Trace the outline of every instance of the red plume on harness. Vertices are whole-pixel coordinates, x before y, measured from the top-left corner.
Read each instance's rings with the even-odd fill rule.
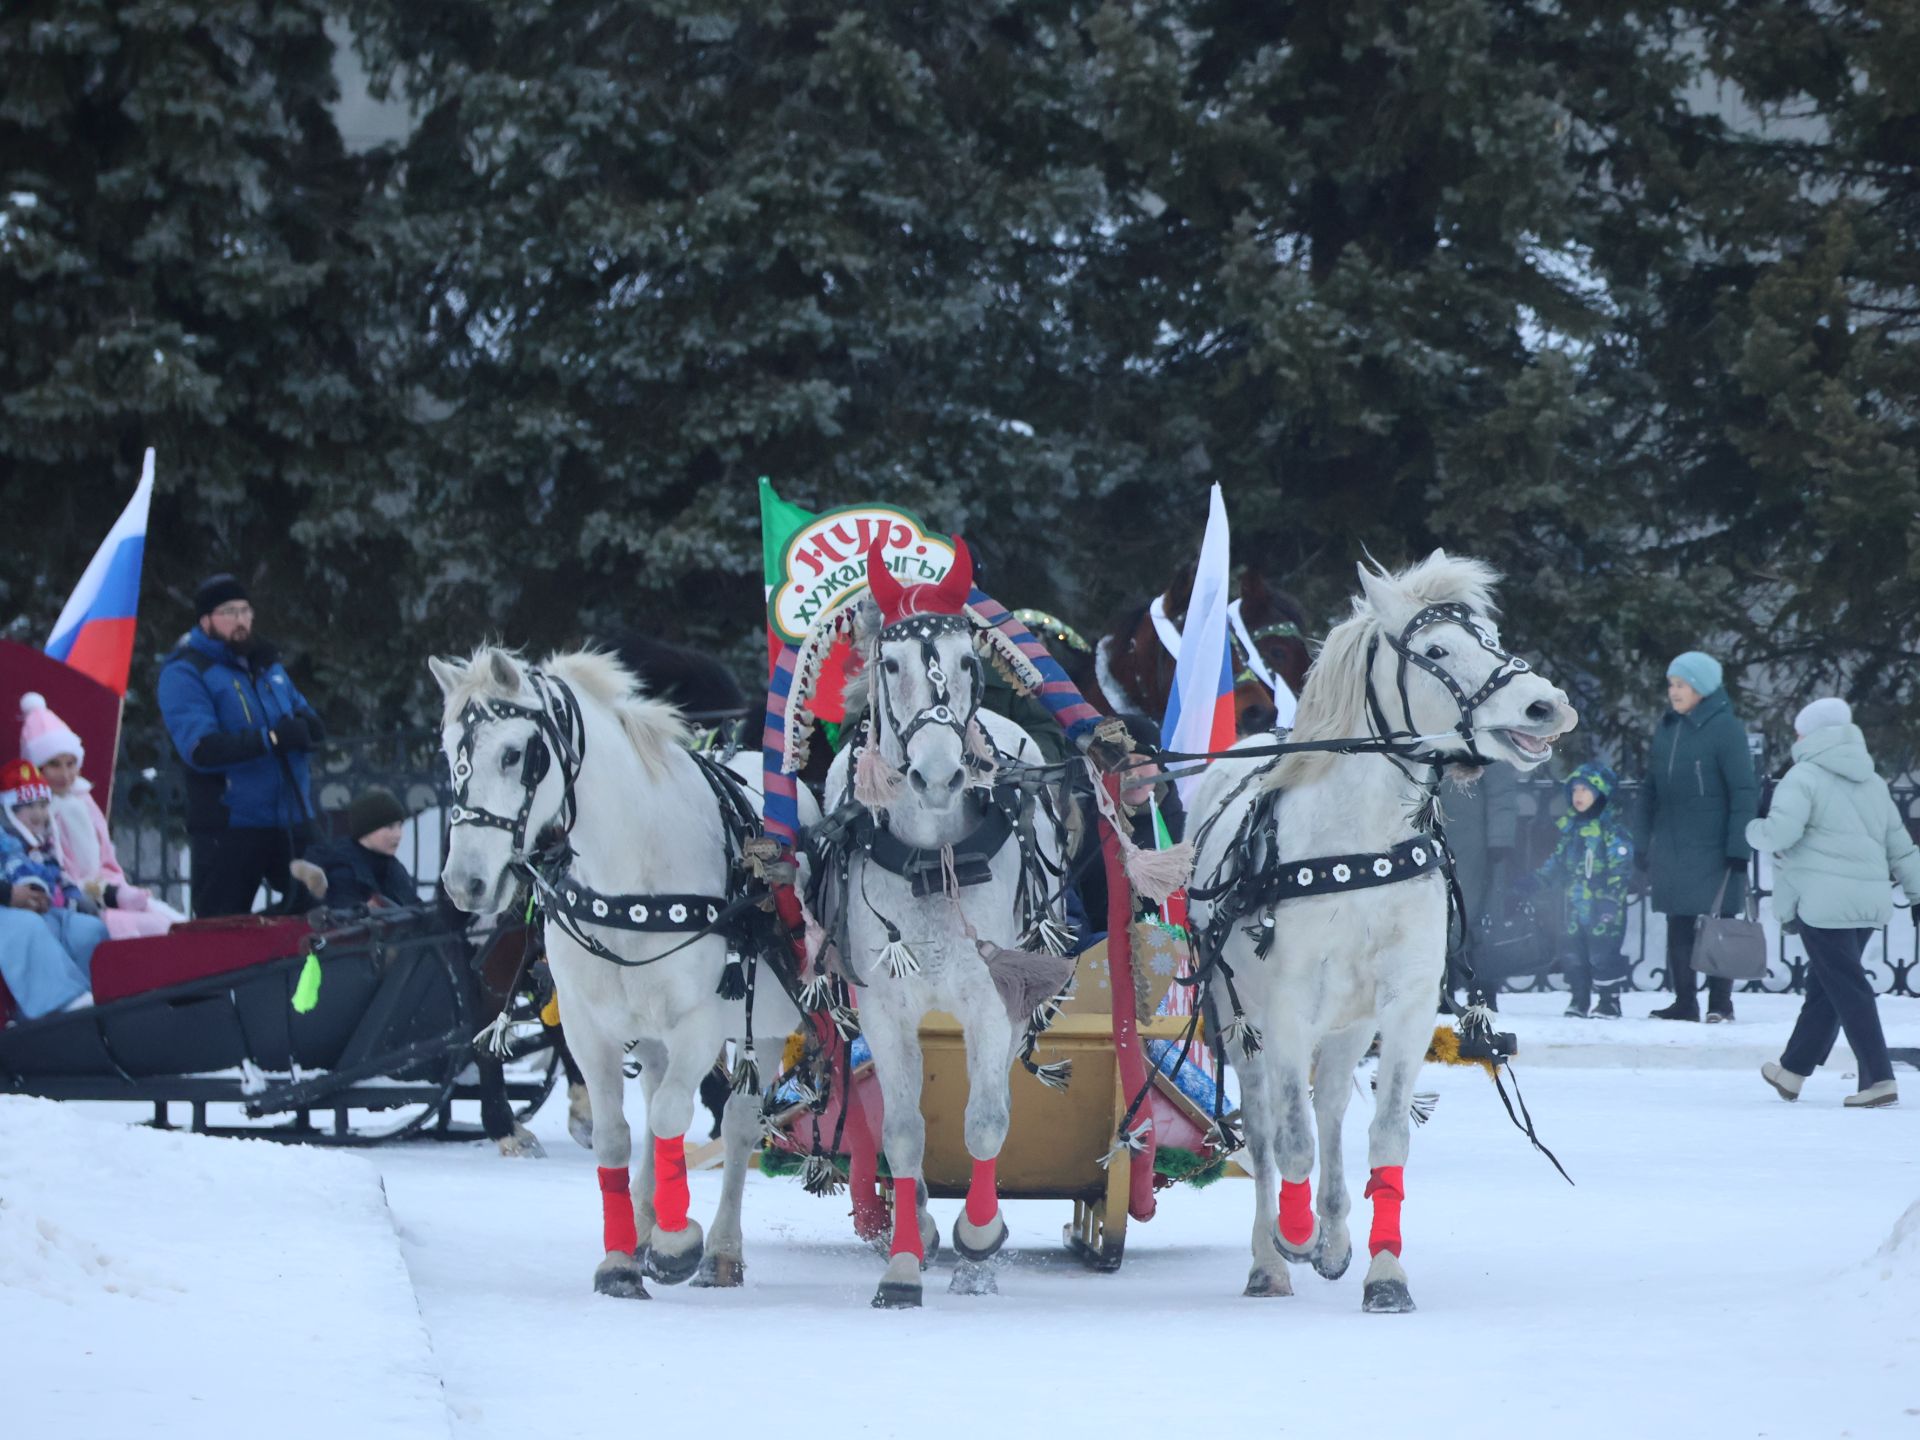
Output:
[[[887,566],[883,555],[884,541],[876,541],[867,553],[869,589],[880,611],[883,625],[888,626],[915,615],[961,615],[972,590],[972,563],[964,541],[957,536],[954,541],[954,563],[945,576],[937,582],[903,586]]]

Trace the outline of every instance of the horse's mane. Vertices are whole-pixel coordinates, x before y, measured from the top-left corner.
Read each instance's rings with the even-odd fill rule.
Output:
[[[609,652],[595,650],[552,653],[539,666],[589,699],[613,711],[630,743],[649,772],[662,773],[671,754],[692,744],[692,732],[678,707],[645,694],[637,677]],[[458,681],[447,693],[442,725],[454,723],[469,701],[477,699],[518,700],[520,693],[501,685],[494,674],[493,659],[498,654],[522,669],[529,663],[519,652],[483,643],[475,649]]]
[[[1484,561],[1437,551],[1396,574],[1365,564],[1360,569],[1362,593],[1354,597],[1351,616],[1330,630],[1311,669],[1299,701],[1290,741],[1339,739],[1370,734],[1366,697],[1370,647],[1389,626],[1397,630],[1420,609],[1432,604],[1461,603],[1481,617],[1497,614],[1492,593],[1501,576]],[[1270,775],[1269,785],[1286,788],[1308,783],[1322,776],[1337,757],[1329,752],[1309,752],[1286,756]]]

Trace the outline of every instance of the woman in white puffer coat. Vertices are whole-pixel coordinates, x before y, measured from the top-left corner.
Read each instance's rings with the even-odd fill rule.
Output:
[[[1778,786],[1768,816],[1749,822],[1745,837],[1755,849],[1774,854],[1774,909],[1782,924],[1796,921],[1809,958],[1804,1004],[1780,1061],[1763,1064],[1762,1075],[1786,1100],[1798,1100],[1804,1080],[1828,1057],[1842,1029],[1858,1063],[1858,1091],[1843,1102],[1853,1108],[1896,1104],[1897,1092],[1873,991],[1860,961],[1869,937],[1890,920],[1892,881],[1896,878],[1910,902],[1920,898],[1920,855],[1844,701],[1828,696],[1805,707],[1795,719],[1794,764]]]

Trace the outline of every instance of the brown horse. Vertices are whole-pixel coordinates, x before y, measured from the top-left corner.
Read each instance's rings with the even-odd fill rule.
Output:
[[[1278,680],[1297,698],[1311,663],[1304,610],[1290,594],[1270,587],[1258,573],[1247,569],[1240,576],[1238,605],[1240,624],[1229,629],[1236,672],[1234,698],[1237,733],[1242,736],[1270,729],[1277,720],[1272,682]],[[1107,714],[1119,710],[1143,713],[1156,719],[1165,713],[1173,682],[1174,658],[1161,639],[1161,625],[1169,625],[1176,635],[1184,626],[1186,598],[1192,590],[1192,563],[1180,570],[1157,600],[1124,607],[1099,643],[1093,664],[1099,678],[1088,698]]]

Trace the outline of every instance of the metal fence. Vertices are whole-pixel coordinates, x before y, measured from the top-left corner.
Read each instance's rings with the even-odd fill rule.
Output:
[[[408,826],[399,855],[428,897],[444,856],[445,809],[453,797],[436,731],[419,729],[330,741],[314,758],[314,799],[322,833],[339,833],[351,797],[375,784],[392,790],[415,817]],[[126,735],[116,784],[112,828],[123,866],[133,882],[153,888],[183,911],[188,905],[188,852],[183,775],[163,732]],[[1867,973],[1881,995],[1909,997],[1920,993],[1920,910],[1895,910],[1893,923],[1878,933],[1864,956]],[[1521,817],[1515,867],[1536,868],[1551,851],[1558,837],[1553,822],[1565,807],[1559,782],[1530,778],[1521,782]],[[1641,895],[1631,903],[1626,940],[1633,989],[1654,990],[1665,986],[1664,922]],[[1744,985],[1747,992],[1802,993],[1807,959],[1801,943],[1774,928],[1774,961],[1766,978]],[[1920,784],[1896,784],[1893,795],[1911,829],[1920,832]],[[1617,789],[1613,804],[1631,808],[1637,787],[1629,782]],[[1507,988],[1546,990],[1560,983],[1555,974]],[[1761,891],[1770,889],[1770,862],[1763,856],[1756,867]]]

